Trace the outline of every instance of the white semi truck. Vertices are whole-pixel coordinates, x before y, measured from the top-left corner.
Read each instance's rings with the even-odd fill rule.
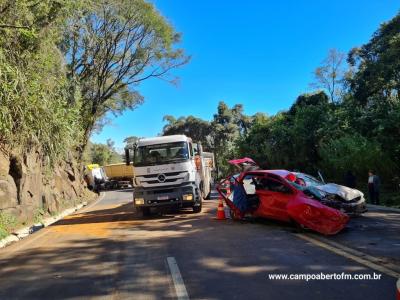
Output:
[[[200,144],[193,143],[192,139],[184,135],[172,135],[166,136],[140,139],[135,146],[125,149],[126,158],[126,162],[129,166],[133,155],[133,164],[135,168],[135,172],[133,181],[134,189],[134,205],[137,212],[143,215],[149,215],[152,208],[157,209],[171,207],[192,207],[194,212],[200,212],[202,208],[202,200],[206,199],[210,196],[212,183],[212,171],[214,167],[214,155],[211,153],[203,152]]]

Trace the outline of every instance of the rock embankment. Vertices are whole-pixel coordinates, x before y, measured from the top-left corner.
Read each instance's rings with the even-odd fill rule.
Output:
[[[32,151],[17,155],[13,153],[7,153],[0,150],[0,213],[4,213],[15,216],[20,223],[29,223],[35,220],[39,214],[47,213],[52,215],[67,207],[71,207],[84,200],[91,200],[95,195],[88,191],[82,177],[78,164],[73,161],[58,163],[50,172],[48,168],[44,167],[43,161],[38,151]]]

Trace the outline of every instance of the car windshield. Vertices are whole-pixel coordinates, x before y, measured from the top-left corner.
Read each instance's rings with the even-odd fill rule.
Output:
[[[301,190],[302,191],[306,189],[306,187],[298,184],[292,181],[285,179],[285,181],[294,187],[298,190]]]
[[[302,191],[307,195],[311,195],[318,199],[323,199],[324,197],[324,193],[316,188],[316,187],[311,185],[309,186],[303,186],[294,182],[285,179],[286,181],[287,182],[298,190]],[[301,178],[303,178],[302,176]]]
[[[138,147],[135,152],[135,166],[141,166],[154,165],[165,164],[175,162],[185,161],[189,159],[188,143],[184,142],[174,142],[172,143],[168,143],[152,145],[142,146]]]
[[[303,179],[305,182],[306,186],[318,186],[323,185],[325,184],[314,177],[309,175],[299,173],[295,175],[298,176],[296,177]]]

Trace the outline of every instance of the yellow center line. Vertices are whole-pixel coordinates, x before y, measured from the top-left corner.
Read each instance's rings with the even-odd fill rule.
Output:
[[[305,234],[294,234],[295,236],[327,250],[341,256],[354,261],[360,264],[372,269],[380,272],[389,276],[396,278],[400,278],[400,273],[390,269],[386,267],[366,259],[371,256],[364,255],[365,258],[352,254],[339,248],[324,242]]]

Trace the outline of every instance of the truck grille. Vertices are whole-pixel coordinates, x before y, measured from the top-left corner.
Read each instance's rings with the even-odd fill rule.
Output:
[[[181,174],[182,173],[187,173],[185,172],[170,172],[166,173],[162,173],[168,177],[169,176],[177,176]],[[157,173],[157,175],[155,174],[151,174],[149,175],[143,175],[140,177],[149,178],[155,178],[159,175]]]
[[[177,181],[179,179],[175,178],[173,179],[167,179],[163,182],[165,183],[168,183]],[[147,181],[148,184],[156,184],[160,182],[157,180],[150,180],[152,181]]]
[[[138,174],[137,179],[142,183],[143,187],[147,187],[158,186],[176,184],[180,184],[184,181],[187,174],[188,174],[187,170],[182,172],[169,172],[159,174],[153,174],[139,175]],[[159,176],[161,176],[161,174],[163,175],[164,180],[160,182]]]

